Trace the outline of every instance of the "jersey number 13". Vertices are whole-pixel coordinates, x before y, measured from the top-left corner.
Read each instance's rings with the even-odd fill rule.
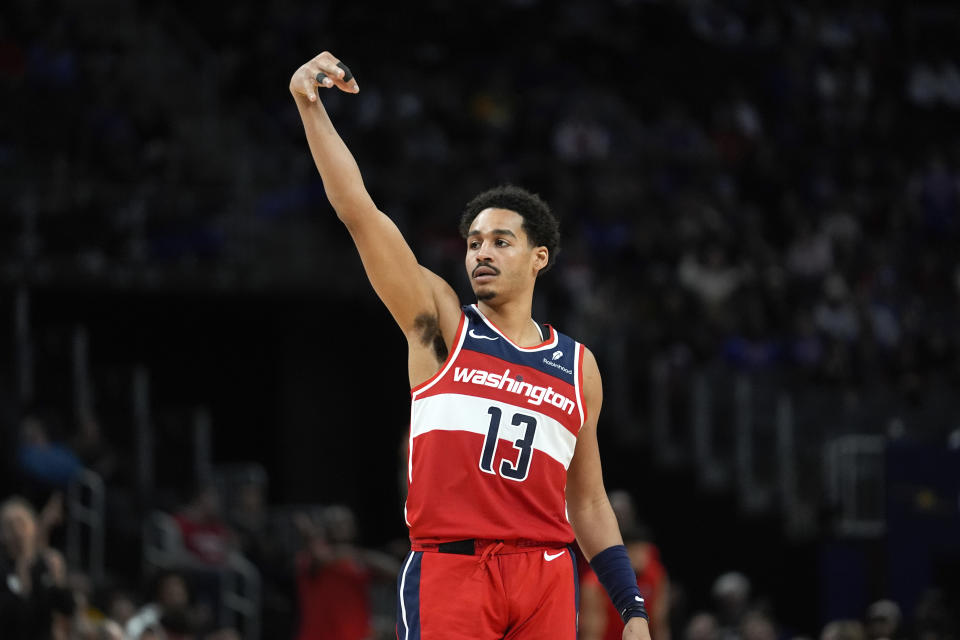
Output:
[[[502,477],[517,481],[524,481],[527,477],[532,456],[533,443],[537,425],[536,417],[515,412],[511,421],[513,426],[526,426],[523,435],[512,443],[519,453],[515,462],[505,458],[500,461],[499,473]],[[479,466],[484,473],[495,474],[494,466],[494,458],[496,453],[502,414],[501,409],[492,405],[488,410],[490,417],[490,424],[484,440]]]

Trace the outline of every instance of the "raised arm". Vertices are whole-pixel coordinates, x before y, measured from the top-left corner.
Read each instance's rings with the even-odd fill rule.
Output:
[[[583,368],[583,385],[587,414],[587,418],[577,437],[575,453],[568,470],[566,495],[569,520],[584,554],[589,561],[623,544],[616,517],[610,504],[604,486],[596,431],[602,402],[602,382],[595,358],[589,350],[585,349]],[[650,640],[648,624],[644,618],[636,617],[629,620],[622,636],[624,640]],[[632,578],[632,586],[636,588],[636,581],[624,551],[623,558],[618,568]],[[611,586],[623,587],[605,580],[598,570],[598,575],[609,593]],[[590,562],[594,569],[598,568],[595,563]]]
[[[453,290],[441,279],[420,266],[406,241],[393,221],[376,207],[365,187],[355,159],[337,132],[319,98],[319,88],[335,88],[348,93],[359,93],[359,87],[355,78],[347,79],[345,70],[333,54],[324,51],[300,67],[292,76],[289,88],[296,102],[314,161],[322,179],[327,196],[339,219],[346,225],[357,248],[371,284],[407,337],[411,348],[410,377],[413,385],[436,371],[437,357],[436,339],[441,336],[448,348],[459,317],[459,304]]]

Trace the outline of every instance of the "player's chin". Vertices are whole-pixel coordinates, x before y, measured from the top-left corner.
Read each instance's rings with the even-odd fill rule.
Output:
[[[491,289],[483,287],[476,287],[475,292],[476,296],[479,301],[488,301],[493,299],[497,296],[497,292]]]

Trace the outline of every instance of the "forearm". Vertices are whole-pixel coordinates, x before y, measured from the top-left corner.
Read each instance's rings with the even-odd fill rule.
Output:
[[[328,199],[339,217],[349,225],[353,216],[364,211],[374,209],[374,204],[365,188],[359,168],[352,154],[336,130],[320,100],[311,102],[304,94],[292,92],[302,119],[307,140],[313,159],[322,179]]]
[[[620,534],[616,517],[605,494],[595,494],[590,500],[580,501],[575,500],[573,509],[568,504],[568,515],[582,549],[597,577],[625,622],[634,617],[648,618],[644,605],[644,600],[637,586],[636,576]],[[646,621],[641,627],[646,630]]]
[[[568,513],[570,522],[574,530],[579,546],[588,560],[592,559],[596,554],[611,546],[623,544],[616,517],[605,493],[581,504],[568,505]]]

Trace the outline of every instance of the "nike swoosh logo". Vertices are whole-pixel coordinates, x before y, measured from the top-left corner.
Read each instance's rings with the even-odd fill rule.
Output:
[[[544,559],[548,562],[554,560],[559,557],[565,554],[565,551],[561,551],[555,554],[550,554],[546,551],[544,551]]]
[[[469,331],[469,335],[474,338],[480,339],[493,340],[498,340],[498,336],[489,336],[478,334],[472,329]]]

